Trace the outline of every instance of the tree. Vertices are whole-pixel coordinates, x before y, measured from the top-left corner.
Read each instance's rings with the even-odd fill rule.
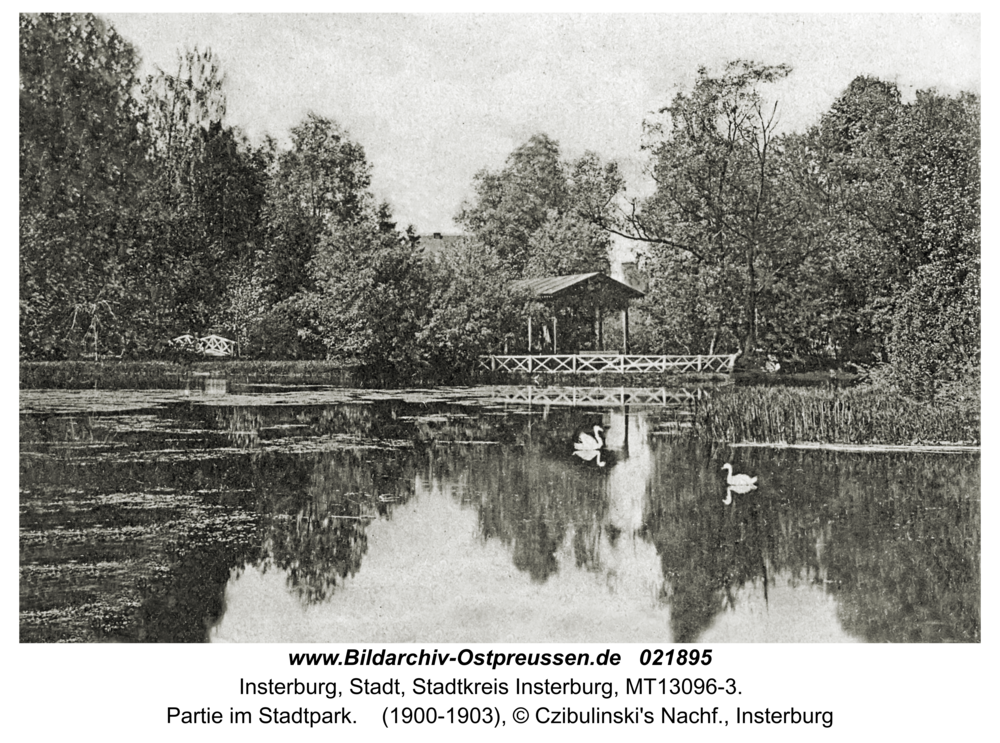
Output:
[[[136,84],[137,53],[110,25],[91,14],[22,14],[19,19],[20,60],[20,197],[22,205],[54,216],[72,210],[102,211],[115,206],[125,196],[136,164],[142,160],[143,151],[137,132],[137,117],[132,92]]]
[[[148,326],[150,336],[168,337],[171,332],[203,329],[222,318],[230,277],[241,276],[260,243],[260,217],[268,157],[265,149],[253,149],[240,132],[225,124],[224,76],[212,51],[195,49],[178,55],[174,72],[161,70],[147,78],[142,91],[142,118],[153,175],[141,195],[144,210],[134,227],[137,260],[141,262],[141,270],[130,276],[128,294],[134,305],[131,314],[135,323]]]
[[[309,264],[316,254],[321,235],[338,225],[351,226],[364,221],[373,212],[373,198],[369,191],[371,169],[361,145],[351,140],[338,123],[310,112],[304,121],[291,130],[291,149],[278,153],[268,185],[264,215],[268,233],[267,244],[262,254],[264,277],[272,303],[277,303],[295,294],[300,288],[310,289]]]
[[[689,254],[676,251],[662,254],[647,266],[648,279],[647,296],[637,304],[639,321],[632,327],[633,347],[646,353],[667,354],[680,354],[715,353],[717,349],[726,349],[736,347],[739,341],[733,331],[736,326],[736,319],[730,315],[735,309],[725,288],[728,282],[722,274],[722,268],[701,262]]]
[[[20,216],[20,287],[21,353],[29,357],[49,357],[77,353],[89,332],[92,344],[122,335],[106,323],[101,334],[94,336],[94,322],[117,323],[121,315],[113,310],[123,297],[123,277],[132,247],[124,227],[135,213],[135,196],[147,172],[135,98],[137,56],[133,48],[110,26],[91,14],[43,14],[19,16]],[[89,322],[80,323],[82,310],[101,308],[90,314]]]
[[[792,71],[787,65],[769,66],[734,60],[715,78],[703,67],[690,93],[678,93],[670,104],[659,111],[666,119],[646,122],[651,172],[657,187],[653,196],[637,203],[612,230],[644,242],[653,271],[675,276],[682,264],[699,272],[696,282],[721,281],[707,291],[723,303],[699,314],[710,320],[699,327],[699,351],[706,351],[721,332],[710,318],[725,318],[743,353],[752,353],[758,348],[762,318],[775,312],[782,288],[802,265],[822,253],[826,235],[824,220],[816,217],[825,204],[804,197],[799,173],[789,165],[778,130],[777,103],[767,103],[761,89],[787,76]],[[667,299],[654,293],[648,301],[654,303]]]
[[[463,204],[456,220],[516,270],[522,272],[529,259],[528,244],[531,237],[548,220],[550,213],[558,213],[564,208],[567,197],[566,180],[558,143],[543,134],[536,134],[509,155],[502,170],[498,172],[480,171],[474,177],[476,202]]]
[[[440,383],[464,380],[476,367],[479,357],[513,342],[523,330],[522,315],[526,297],[510,289],[512,278],[510,267],[488,248],[472,238],[464,238],[446,262],[428,264],[426,268],[430,297],[428,301],[428,316],[418,335],[422,361],[428,376]]]
[[[313,330],[326,348],[328,356],[351,358],[360,363],[362,375],[372,380],[391,382],[413,377],[423,367],[418,339],[427,319],[429,288],[417,237],[411,230],[399,234],[389,219],[388,207],[383,205],[365,220],[329,225],[321,235],[316,255],[308,264],[312,288],[300,292],[293,300],[301,308],[303,316],[315,318]]]
[[[624,184],[614,165],[602,166],[596,155],[588,152],[576,162],[563,162],[557,142],[543,134],[536,134],[510,154],[500,171],[481,170],[474,178],[475,201],[463,203],[456,220],[485,247],[509,265],[514,276],[537,276],[555,273],[576,273],[608,270],[609,237],[602,230],[593,228],[593,213],[604,211]]]
[[[221,314],[230,275],[252,256],[259,241],[259,217],[266,160],[253,150],[240,133],[225,125],[224,77],[210,50],[179,53],[175,73],[159,70],[140,86],[135,74],[137,56],[108,24],[90,15],[43,15],[21,17],[21,214],[22,352],[31,355],[68,355],[85,350],[117,353],[154,347],[179,331],[204,329]]]
[[[528,259],[523,272],[525,277],[535,277],[568,275],[598,271],[608,273],[610,269],[609,253],[611,246],[610,236],[604,230],[572,213],[552,216],[535,231],[528,240]]]
[[[940,381],[958,378],[979,366],[980,145],[979,97],[964,93],[954,99],[929,91],[919,91],[914,102],[904,105],[894,85],[866,77],[856,78],[809,135],[812,149],[820,156],[826,177],[846,194],[839,221],[841,238],[837,244],[837,261],[857,289],[854,298],[859,326],[869,329],[883,358],[890,363],[895,381],[906,390],[928,395]]]

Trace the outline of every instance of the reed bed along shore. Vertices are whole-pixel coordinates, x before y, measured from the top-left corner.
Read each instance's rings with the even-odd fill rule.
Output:
[[[695,428],[698,434],[713,440],[734,443],[747,442],[773,444],[825,443],[879,445],[938,445],[945,444],[976,445],[980,444],[980,415],[978,395],[920,402],[895,392],[865,386],[845,389],[802,388],[754,386],[750,387],[730,387],[718,391],[697,410]]]

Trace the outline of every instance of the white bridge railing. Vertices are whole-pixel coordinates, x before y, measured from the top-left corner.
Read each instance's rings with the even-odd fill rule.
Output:
[[[172,339],[169,343],[176,349],[207,356],[219,357],[234,356],[236,342],[217,335],[210,335],[200,338],[188,334]]]
[[[625,373],[663,372],[682,373],[731,373],[738,354],[722,355],[699,355],[677,356],[655,355],[628,355],[609,353],[586,353],[566,355],[496,355],[480,356],[480,368],[491,371],[538,373],[600,373],[604,372]]]

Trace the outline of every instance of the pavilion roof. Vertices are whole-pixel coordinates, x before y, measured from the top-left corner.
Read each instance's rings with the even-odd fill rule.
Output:
[[[596,293],[612,297],[620,301],[644,297],[645,293],[600,272],[599,272],[581,274],[525,279],[513,282],[512,288],[525,291],[541,301],[552,299]]]

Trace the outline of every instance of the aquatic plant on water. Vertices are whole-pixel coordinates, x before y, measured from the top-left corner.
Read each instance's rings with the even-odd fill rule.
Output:
[[[717,392],[699,408],[696,417],[696,431],[701,435],[716,441],[767,443],[829,443],[891,445],[933,444],[978,444],[980,439],[979,407],[975,400],[918,401],[900,394],[863,387],[841,390],[758,386],[728,388]]]

